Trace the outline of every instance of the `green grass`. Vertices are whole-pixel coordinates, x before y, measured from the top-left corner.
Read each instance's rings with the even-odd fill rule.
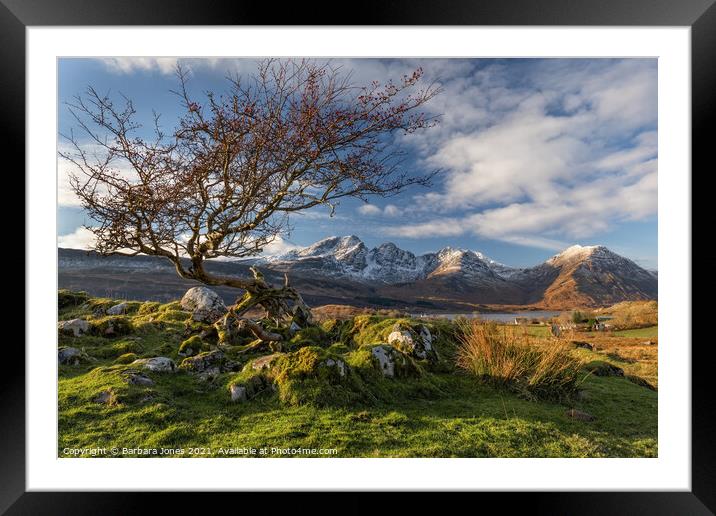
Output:
[[[612,334],[625,337],[642,338],[647,339],[654,338],[658,338],[658,326],[652,326],[648,327],[642,328],[614,331]]]
[[[267,390],[245,403],[231,403],[227,386],[241,374],[225,372],[212,383],[202,382],[186,371],[164,374],[147,372],[155,383],[148,387],[127,384],[121,374],[129,368],[125,355],[133,352],[137,357],[167,356],[179,363],[178,349],[186,338],[186,318],[175,304],[140,307],[131,316],[132,334],[113,337],[90,335],[78,338],[62,335],[59,344],[83,349],[93,361],[77,366],[59,366],[59,457],[69,457],[64,448],[183,448],[188,458],[190,449],[204,448],[202,456],[223,457],[220,448],[335,448],[337,457],[652,457],[657,455],[657,393],[619,377],[590,377],[579,386],[585,393],[576,401],[560,403],[528,401],[507,390],[491,387],[446,365],[452,362],[451,326],[442,321],[432,328],[443,364],[419,363],[419,375],[387,380],[364,372],[366,353],[357,347],[383,339],[396,320],[383,318],[360,318],[337,327],[327,325],[325,330],[338,345],[325,342],[324,335],[305,336],[330,354],[345,355],[356,386],[370,390],[371,396],[343,396],[340,389],[353,389],[355,385],[334,383],[331,396],[325,397],[320,384],[296,370],[297,376],[288,376],[278,391]],[[102,321],[102,315],[91,316],[98,304],[81,299],[61,309],[60,319],[70,316]],[[592,423],[567,418],[566,409],[574,407],[596,416]],[[280,395],[293,388],[316,394],[288,404]],[[228,352],[228,357],[244,364],[259,355]],[[94,400],[103,392],[111,392],[114,404],[98,403]],[[105,306],[113,300],[101,300]]]
[[[525,401],[507,392],[486,387],[469,378],[456,375],[444,375],[449,395],[435,399],[412,399],[384,405],[343,408],[321,408],[311,405],[286,407],[273,396],[261,395],[245,405],[230,403],[226,390],[200,385],[187,374],[157,376],[157,383],[151,388],[133,388],[135,400],[144,392],[155,397],[152,401],[127,403],[110,407],[90,401],[97,393],[111,386],[121,394],[126,388],[118,378],[100,379],[103,375],[81,375],[60,380],[60,424],[59,456],[65,447],[210,448],[209,456],[220,456],[219,447],[270,447],[336,448],[338,457],[650,457],[657,456],[657,394],[623,379],[590,377],[583,386],[588,398],[572,405],[596,416],[596,421],[588,423],[567,419],[564,405]]]

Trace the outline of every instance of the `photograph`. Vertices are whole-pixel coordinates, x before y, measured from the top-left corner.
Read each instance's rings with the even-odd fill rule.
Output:
[[[61,57],[57,57],[57,458],[658,458],[658,269],[658,59],[654,57],[423,57]]]

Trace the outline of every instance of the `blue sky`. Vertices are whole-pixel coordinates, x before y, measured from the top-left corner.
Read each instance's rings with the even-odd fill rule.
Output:
[[[318,208],[292,219],[293,231],[275,244],[270,252],[280,252],[333,235],[357,234],[369,247],[388,241],[418,254],[449,246],[476,250],[511,266],[535,265],[572,244],[602,244],[646,267],[657,269],[657,63],[655,59],[340,59],[331,63],[351,72],[354,84],[399,78],[419,66],[425,71],[424,81],[437,81],[444,90],[425,109],[441,116],[441,125],[418,134],[397,137],[395,143],[407,151],[406,171],[421,175],[438,168],[440,172],[431,188],[411,188],[394,197],[371,199],[368,204],[352,199],[342,201],[331,219],[326,208]],[[59,60],[59,130],[66,134],[75,123],[63,103],[89,87],[118,98],[120,93],[133,100],[140,121],[150,122],[153,109],[161,114],[164,126],[171,129],[178,116],[179,102],[170,91],[176,87],[175,58],[134,58]],[[83,248],[91,247],[90,234],[80,226],[90,224],[67,185],[68,163],[58,160],[59,200],[58,232],[61,246]],[[245,59],[181,59],[191,74],[190,89],[193,94],[225,90],[227,73],[251,73],[256,63]]]

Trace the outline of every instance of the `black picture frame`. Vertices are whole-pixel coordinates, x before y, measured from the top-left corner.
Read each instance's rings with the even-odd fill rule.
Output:
[[[25,30],[27,26],[100,25],[342,25],[349,21],[351,25],[450,25],[691,26],[692,120],[692,181],[714,169],[708,151],[713,145],[709,137],[716,107],[716,0],[510,0],[488,1],[453,0],[442,4],[420,0],[387,0],[383,2],[361,2],[361,8],[340,17],[334,5],[323,8],[314,2],[308,10],[305,4],[296,2],[280,9],[267,3],[218,0],[202,3],[185,0],[0,0],[0,104],[4,121],[0,125],[2,156],[16,158],[15,167],[5,166],[5,177],[22,177],[14,171],[24,170],[25,126]],[[716,508],[716,464],[713,441],[716,431],[709,346],[692,346],[692,492],[593,493],[485,493],[478,496],[502,504],[509,498],[511,509],[523,504],[533,514],[713,514]],[[27,493],[25,487],[25,355],[21,345],[3,345],[2,396],[0,400],[0,514],[133,514],[150,507],[149,498],[158,497],[164,512],[206,506],[208,496],[216,510],[230,493],[181,494],[177,493]],[[371,512],[377,507],[405,512],[405,496],[372,500],[353,494],[354,500],[341,502],[341,512]],[[270,495],[271,512],[303,504],[302,495]],[[692,270],[716,269],[714,257],[701,257],[692,251]],[[708,209],[708,189],[692,189],[692,207]],[[10,266],[17,270],[24,266],[24,253],[15,253]],[[706,313],[694,300],[692,316]],[[412,494],[412,502],[422,503],[422,496]],[[699,290],[711,286],[701,281]],[[689,180],[689,171],[684,171],[684,180]],[[694,222],[701,218],[693,211]]]

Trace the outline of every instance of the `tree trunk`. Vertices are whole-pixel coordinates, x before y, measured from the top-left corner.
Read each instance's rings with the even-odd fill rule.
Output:
[[[254,277],[254,282],[245,285],[246,292],[231,308],[238,317],[257,305],[264,309],[267,317],[278,323],[289,321],[303,327],[311,324],[312,320],[311,312],[296,289],[289,285],[288,277],[286,274],[283,288],[274,288],[267,284],[261,272],[254,267],[250,267]]]

